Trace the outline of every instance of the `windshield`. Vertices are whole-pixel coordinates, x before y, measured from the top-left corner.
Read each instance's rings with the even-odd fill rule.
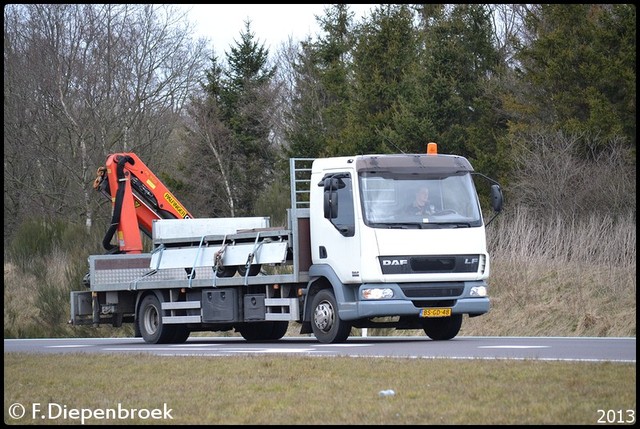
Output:
[[[397,172],[361,172],[359,178],[364,221],[368,226],[386,228],[398,227],[403,228],[456,227],[473,227],[482,225],[478,199],[472,179],[468,172],[451,175],[427,175],[405,174]]]

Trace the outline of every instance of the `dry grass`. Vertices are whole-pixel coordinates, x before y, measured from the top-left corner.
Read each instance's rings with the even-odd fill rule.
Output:
[[[611,219],[598,219],[594,217],[584,222],[541,221],[523,209],[512,214],[508,214],[489,228],[489,245],[492,256],[490,291],[492,310],[487,315],[465,321],[461,334],[472,335],[578,336],[636,336],[636,231],[634,218],[620,219],[615,225]]]
[[[139,408],[170,408],[172,419],[155,421],[140,419],[103,420],[89,419],[86,424],[296,424],[373,424],[597,424],[598,410],[635,410],[635,364],[489,361],[455,361],[432,359],[329,358],[292,356],[266,357],[165,357],[145,355],[28,355],[11,353],[4,356],[5,423],[22,424],[79,424],[78,420],[33,418],[33,403],[44,409],[50,403],[77,409]],[[22,419],[12,420],[7,414],[10,405],[17,402],[31,411]],[[378,392],[388,389],[395,390],[395,396],[379,397]]]

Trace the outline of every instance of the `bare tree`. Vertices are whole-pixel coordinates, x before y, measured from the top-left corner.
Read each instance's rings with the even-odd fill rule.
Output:
[[[635,218],[636,196],[636,183],[635,160],[632,151],[621,141],[606,141],[607,150],[600,151],[592,158],[586,159],[579,154],[580,141],[589,141],[594,148],[603,146],[602,139],[586,135],[568,136],[559,132],[539,131],[521,137],[521,141],[517,142],[516,171],[516,179],[510,189],[511,206],[523,205],[541,218],[552,218],[559,215],[566,219],[585,218],[595,215],[602,217],[621,218],[630,214]]]
[[[110,152],[134,151],[155,165],[163,165],[165,155],[163,150],[179,120],[187,97],[201,75],[206,57],[204,41],[191,39],[192,26],[180,10],[173,5],[81,4],[26,4],[5,6],[5,235],[21,216],[60,217],[74,221],[83,221],[87,227],[91,227],[97,206],[105,201],[96,199],[91,188],[96,168],[102,165]],[[6,222],[8,212],[13,222]]]
[[[237,160],[233,154],[232,133],[222,122],[219,118],[220,114],[218,106],[212,98],[194,97],[188,109],[189,117],[186,121],[186,134],[183,138],[188,152],[189,166],[184,180],[190,181],[190,188],[183,199],[192,213],[197,213],[197,216],[207,216],[224,215],[235,216],[235,203],[231,176],[233,165]],[[198,177],[202,180],[193,180]]]
[[[494,43],[501,55],[507,65],[514,66],[516,61],[514,55],[518,48],[524,41],[526,37],[523,33],[523,21],[531,5],[521,4],[487,4],[486,6],[491,13],[493,22],[493,30],[495,37]]]

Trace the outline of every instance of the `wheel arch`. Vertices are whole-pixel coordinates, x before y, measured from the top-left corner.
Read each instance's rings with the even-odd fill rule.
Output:
[[[309,275],[311,279],[309,282],[305,298],[303,316],[303,322],[308,322],[311,320],[312,308],[311,308],[314,296],[321,290],[328,289],[332,290],[338,306],[338,310],[340,317],[346,320],[354,318],[348,316],[353,313],[353,306],[346,307],[346,303],[351,302],[355,303],[355,292],[357,287],[351,288],[342,283],[333,269],[333,268],[325,264],[317,264],[311,266],[309,270]]]

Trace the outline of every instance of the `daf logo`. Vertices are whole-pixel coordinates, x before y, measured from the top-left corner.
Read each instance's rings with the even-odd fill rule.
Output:
[[[469,265],[478,263],[478,258],[465,258],[464,260],[464,264]]]
[[[390,260],[383,260],[382,262],[384,266],[398,266],[407,265],[408,263],[409,262],[405,259],[392,259]]]

